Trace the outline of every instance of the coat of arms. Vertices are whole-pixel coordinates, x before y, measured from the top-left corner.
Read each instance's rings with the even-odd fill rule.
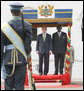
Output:
[[[42,5],[40,8],[40,6],[38,7],[40,11],[39,14],[41,14],[41,16],[43,16],[47,17],[52,15],[54,6],[49,6],[51,5],[46,6]]]

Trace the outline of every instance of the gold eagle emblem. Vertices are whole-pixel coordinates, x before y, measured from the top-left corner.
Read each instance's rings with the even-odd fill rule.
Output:
[[[42,15],[40,16],[44,16],[47,17],[52,15],[54,6],[49,6],[51,5],[46,6],[42,5],[41,7],[39,6],[38,8],[40,12],[38,13]]]

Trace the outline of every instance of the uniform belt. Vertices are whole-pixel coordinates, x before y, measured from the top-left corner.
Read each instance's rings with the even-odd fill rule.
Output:
[[[5,50],[11,50],[17,48],[12,44],[5,46]]]

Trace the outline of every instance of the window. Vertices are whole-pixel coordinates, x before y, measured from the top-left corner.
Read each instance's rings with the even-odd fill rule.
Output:
[[[82,28],[81,26],[82,30],[82,42],[83,40],[83,18],[82,21]]]
[[[83,40],[83,27],[82,29],[82,42]]]

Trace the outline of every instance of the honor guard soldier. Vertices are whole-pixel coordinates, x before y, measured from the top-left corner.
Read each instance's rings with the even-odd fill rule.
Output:
[[[5,83],[5,90],[14,90],[12,89],[19,90],[24,90],[25,79],[26,75],[26,66],[27,60],[26,62],[27,57],[30,53],[31,52],[31,48],[32,32],[32,26],[28,23],[26,21],[22,20],[21,14],[21,10],[24,5],[22,5],[22,4],[18,2],[13,2],[15,3],[11,3],[10,6],[11,11],[12,15],[12,19],[7,22],[2,24],[1,29],[1,58],[2,64],[4,64],[5,69],[6,73],[4,74],[6,74]],[[4,51],[5,48],[5,53]]]

